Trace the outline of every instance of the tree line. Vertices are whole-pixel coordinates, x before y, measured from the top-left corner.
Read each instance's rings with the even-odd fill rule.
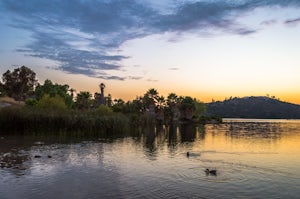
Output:
[[[94,96],[88,91],[81,91],[75,95],[75,90],[66,84],[61,85],[53,82],[47,78],[41,85],[36,78],[36,73],[25,65],[12,71],[8,70],[2,76],[2,83],[0,80],[0,96],[6,96],[11,97],[18,101],[24,101],[26,106],[44,109],[56,109],[63,110],[72,109],[85,111],[97,109],[101,109],[108,112],[114,112],[128,114],[142,115],[160,122],[169,122],[181,120],[196,120],[203,116],[206,108],[205,104],[196,99],[189,96],[179,96],[175,93],[171,93],[166,97],[159,95],[159,93],[156,89],[152,88],[146,91],[146,93],[131,100],[126,102],[122,99],[113,99],[110,94],[105,97],[104,104],[99,102],[100,93],[94,93]]]

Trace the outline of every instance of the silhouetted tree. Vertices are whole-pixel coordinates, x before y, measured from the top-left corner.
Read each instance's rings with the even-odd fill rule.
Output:
[[[31,69],[25,66],[16,69],[12,72],[9,70],[4,73],[2,79],[3,77],[3,88],[9,97],[12,97],[16,100],[25,100],[27,96],[29,96],[33,94],[34,89],[37,84],[36,75]]]
[[[112,110],[115,112],[124,112],[125,105],[125,101],[121,99],[114,99],[114,102],[112,106]]]
[[[179,112],[179,101],[180,101],[178,97],[175,93],[170,93],[167,98],[167,101],[165,109],[165,118],[169,121],[176,121],[179,117],[180,113]]]
[[[157,102],[159,97],[158,94],[157,90],[153,88],[151,89],[149,89],[144,95],[143,99],[143,103],[147,109],[148,108],[149,108],[150,105],[156,105]]]
[[[112,107],[112,99],[111,94],[108,94],[107,98],[106,96],[105,98],[105,102],[108,107]]]
[[[76,103],[76,107],[79,109],[89,109],[92,103],[91,97],[92,95],[87,91],[81,91],[77,96]]]
[[[196,110],[195,101],[194,99],[188,96],[185,97],[184,96],[180,102],[180,107],[181,117],[182,119],[191,120],[194,115],[194,111]]]
[[[105,100],[104,89],[106,87],[104,83],[102,83],[99,85],[101,93],[100,94],[100,104],[104,104],[103,105],[105,104]]]
[[[5,92],[3,83],[0,81],[0,97],[5,96]]]

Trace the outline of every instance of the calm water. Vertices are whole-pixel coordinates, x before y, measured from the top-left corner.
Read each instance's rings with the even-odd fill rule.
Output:
[[[133,136],[118,138],[68,139],[64,136],[54,137],[46,137],[41,135],[31,136],[0,136],[0,199],[25,198],[31,199],[46,198],[187,198],[299,198],[300,194],[300,121],[294,120],[233,120],[227,119],[223,125],[208,125],[195,127],[187,125],[178,127],[166,126],[149,127],[137,130]],[[217,170],[217,175],[208,175],[203,171],[207,168]],[[190,151],[190,157],[186,156],[186,151]],[[36,158],[37,154],[41,158]]]

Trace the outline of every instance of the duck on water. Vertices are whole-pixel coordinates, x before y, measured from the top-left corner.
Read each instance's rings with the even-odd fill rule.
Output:
[[[217,175],[217,170],[215,169],[211,169],[213,170],[206,169],[205,172],[208,176],[208,174],[215,175]]]

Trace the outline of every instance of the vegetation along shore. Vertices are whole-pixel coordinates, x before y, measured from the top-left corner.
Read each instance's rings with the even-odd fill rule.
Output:
[[[1,133],[8,133],[13,132],[17,133],[38,132],[82,132],[90,134],[97,133],[114,133],[123,132],[133,125],[183,123],[205,123],[212,122],[216,123],[221,122],[220,118],[205,116],[206,105],[198,100],[189,96],[179,96],[174,93],[170,93],[166,98],[160,95],[156,89],[150,89],[144,94],[131,101],[126,102],[121,99],[113,99],[109,93],[106,97],[104,93],[105,86],[102,82],[99,86],[101,92],[92,94],[87,91],[81,91],[76,94],[74,89],[70,88],[67,84],[62,85],[54,83],[47,78],[42,85],[37,81],[35,72],[25,66],[9,71],[5,72],[2,77],[3,82],[0,81],[0,125]]]

